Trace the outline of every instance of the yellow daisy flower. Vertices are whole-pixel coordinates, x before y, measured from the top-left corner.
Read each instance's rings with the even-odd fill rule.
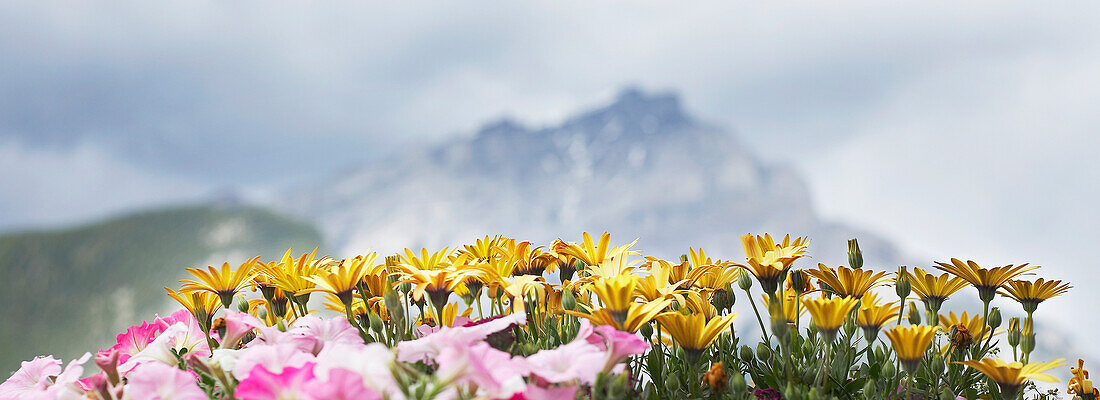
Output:
[[[702,352],[723,333],[727,331],[737,315],[736,313],[707,319],[703,314],[694,314],[686,315],[678,313],[672,313],[657,318],[662,328],[668,332],[690,358],[698,360]]]
[[[741,236],[742,246],[746,254],[747,268],[760,282],[765,292],[772,294],[776,292],[779,278],[788,270],[793,262],[806,254],[808,240],[801,237],[791,240],[789,235],[785,236],[782,242],[777,244],[770,235],[756,236],[747,234]]]
[[[875,272],[864,269],[853,269],[843,266],[833,269],[819,262],[817,270],[812,269],[805,271],[810,275],[816,278],[822,283],[826,284],[834,294],[844,297],[853,297],[857,299],[861,298],[870,289],[885,284],[884,278],[887,276],[887,272]]]
[[[910,373],[916,370],[930,345],[933,338],[938,329],[936,326],[916,325],[914,326],[897,326],[885,332],[891,343],[904,369]]]
[[[937,262],[936,268],[964,279],[979,290],[979,296],[982,301],[987,303],[993,299],[997,289],[1001,288],[1006,282],[1015,277],[1040,267],[1026,264],[1014,265],[1008,265],[1001,267],[983,268],[973,261],[964,262],[952,257],[951,263]]]
[[[831,341],[839,327],[844,323],[852,309],[858,305],[859,300],[852,297],[836,297],[829,299],[822,298],[812,299],[807,299],[801,302],[808,310],[815,325],[825,336],[827,341]]]
[[[1001,294],[1017,301],[1022,305],[1024,310],[1030,315],[1035,311],[1040,303],[1046,300],[1064,293],[1068,291],[1072,286],[1059,280],[1052,280],[1048,281],[1041,278],[1034,281],[1018,280],[1011,280],[1007,282]]]
[[[1016,397],[1021,386],[1029,380],[1038,380],[1046,382],[1057,382],[1058,379],[1043,372],[1058,367],[1063,366],[1066,359],[1062,358],[1044,363],[1037,362],[1025,364],[1018,362],[1007,363],[998,359],[985,358],[981,360],[969,360],[958,363],[971,367],[981,372],[995,382],[1000,389],[1002,398],[1011,399]]]
[[[195,268],[186,269],[199,280],[181,280],[182,287],[181,291],[187,292],[194,291],[206,291],[217,295],[225,307],[229,307],[232,303],[234,297],[237,292],[252,285],[252,279],[258,274],[252,269],[260,257],[256,257],[241,264],[237,269],[233,269],[228,262],[224,263],[219,270],[209,265],[206,270]]]

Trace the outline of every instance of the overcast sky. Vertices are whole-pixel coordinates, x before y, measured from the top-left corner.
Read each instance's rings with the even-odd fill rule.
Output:
[[[1060,303],[1100,302],[1083,287],[1095,282],[1092,249],[1099,239],[1097,203],[1100,136],[1100,2],[863,2],[825,5],[784,2],[443,2],[414,6],[405,1],[374,4],[192,1],[168,2],[122,1],[105,3],[1,1],[0,14],[0,228],[67,224],[135,207],[189,200],[226,186],[267,187],[329,172],[403,146],[471,133],[481,123],[507,115],[534,126],[554,123],[571,113],[606,101],[625,84],[680,91],[688,109],[707,121],[730,127],[768,159],[795,165],[808,176],[821,214],[883,233],[914,254],[931,259],[972,258],[988,265],[1028,261],[1047,266],[1044,276],[1073,280],[1078,289]],[[1060,318],[1070,324],[1078,318],[1065,312]]]

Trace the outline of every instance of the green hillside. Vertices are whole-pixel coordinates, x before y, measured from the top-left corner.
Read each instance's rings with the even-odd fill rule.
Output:
[[[166,209],[128,215],[89,225],[65,230],[19,233],[0,236],[0,322],[0,372],[18,369],[19,361],[41,354],[54,354],[65,359],[112,345],[116,333],[159,312],[176,309],[164,293],[163,286],[175,287],[187,268],[230,261],[239,262],[255,254],[270,258],[281,256],[287,249],[310,250],[321,243],[321,235],[311,225],[258,208],[236,205],[219,205]]]

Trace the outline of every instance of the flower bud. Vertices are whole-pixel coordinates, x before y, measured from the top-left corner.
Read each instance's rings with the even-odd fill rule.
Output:
[[[853,238],[848,241],[848,260],[849,266],[853,269],[861,269],[863,265],[863,257],[858,245],[857,239]]]
[[[808,340],[807,340],[802,343],[802,350],[803,354],[808,355],[813,354],[814,348],[813,342]]]
[[[897,274],[897,277],[895,281],[895,291],[898,297],[903,300],[907,298],[911,292],[911,285],[908,272],[906,270],[906,266],[901,266]]]
[[[1035,334],[1033,328],[1033,322],[1032,318],[1025,318],[1023,322],[1023,328],[1021,332],[1021,350],[1026,354],[1031,353],[1035,347]]]
[[[645,323],[647,324],[642,325],[639,331],[642,335],[646,338],[647,342],[650,341],[654,332],[653,331],[652,325],[649,323]]]
[[[908,319],[911,325],[921,325],[921,317],[919,312],[915,303],[911,301],[910,303]]]
[[[377,333],[381,333],[384,327],[383,322],[379,314],[372,311],[368,310],[368,318],[370,329]]]
[[[943,400],[956,400],[960,397],[958,397],[951,392],[951,389],[946,386],[942,388],[940,395],[940,399]]]
[[[105,374],[109,383],[112,385],[118,385],[120,378],[117,369],[119,363],[120,353],[118,349],[110,349],[108,350],[100,350],[94,358],[94,362]]]
[[[1002,319],[1001,313],[998,307],[993,307],[990,312],[986,321],[991,330],[992,331],[997,329],[1001,325]]]
[[[238,296],[237,304],[237,308],[238,312],[244,313],[248,313],[249,307],[248,301],[242,296]]]
[[[792,382],[788,382],[783,392],[783,399],[796,400],[797,396]]]
[[[710,299],[713,306],[718,310],[724,310],[730,307],[732,302],[728,301],[729,293],[724,289],[719,289],[714,291]]]
[[[561,302],[563,309],[572,311],[576,309],[577,306],[575,297],[571,289],[563,289]]]
[[[738,285],[741,289],[746,291],[750,289],[752,285],[752,280],[748,272],[744,269],[740,269],[738,275]]]
[[[753,359],[754,355],[752,349],[747,345],[742,345],[739,351],[739,355],[742,362],[747,363]]]
[[[872,400],[877,398],[875,383],[873,380],[868,380],[865,385],[863,389],[863,394],[865,399]]]
[[[1014,317],[1009,320],[1009,324],[1008,328],[1007,339],[1008,343],[1014,348],[1019,345],[1021,339],[1020,322],[1019,318]]]
[[[895,373],[895,369],[893,363],[889,362],[884,362],[881,371],[881,377],[888,378],[893,377]]]
[[[1034,335],[1030,336],[1022,336],[1021,345],[1021,351],[1026,354],[1028,354],[1034,351],[1036,342],[1035,341],[1035,336]]]
[[[851,337],[854,333],[857,328],[857,325],[854,318],[847,318],[844,323],[843,326],[844,331],[847,336]]]
[[[384,303],[387,313],[393,321],[400,323],[403,321],[404,315],[404,310],[400,300],[396,291],[392,290],[387,290],[383,297]]]
[[[803,270],[799,269],[792,272],[790,276],[789,284],[794,291],[799,295],[807,291],[808,278],[808,274]]]
[[[930,364],[934,375],[938,376],[942,374],[945,367],[943,359],[940,353],[936,352]]]
[[[762,342],[757,344],[756,354],[757,358],[762,361],[767,361],[771,358],[772,350],[764,343]]]
[[[787,336],[790,334],[788,325],[784,317],[776,318],[774,314],[771,320],[771,330],[774,335],[786,341]]]
[[[743,393],[747,391],[747,384],[745,380],[744,376],[739,373],[735,373],[730,379],[730,387],[734,393]]]

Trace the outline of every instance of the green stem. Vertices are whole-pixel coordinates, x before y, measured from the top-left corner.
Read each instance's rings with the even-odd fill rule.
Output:
[[[749,302],[753,309],[761,330],[761,334],[763,337],[767,346],[771,349],[771,345],[769,337],[768,332],[763,323],[759,313],[758,308],[752,298],[751,294],[748,290],[744,290]]]
[[[898,317],[896,321],[896,326],[900,326],[901,321],[904,315],[905,303],[905,299],[901,299]]]

